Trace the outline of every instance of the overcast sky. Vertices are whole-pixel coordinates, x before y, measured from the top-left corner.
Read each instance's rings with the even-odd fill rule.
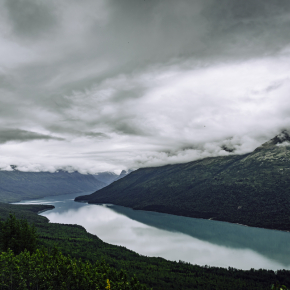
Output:
[[[119,171],[125,169],[192,161],[203,157],[250,152],[264,142],[272,138],[282,130],[290,127],[290,0],[68,0],[0,0],[0,169],[8,169],[11,164],[17,165],[20,170],[55,170],[60,168],[75,169],[81,172]]]

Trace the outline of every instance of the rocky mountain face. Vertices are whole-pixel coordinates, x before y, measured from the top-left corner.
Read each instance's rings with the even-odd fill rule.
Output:
[[[48,172],[23,172],[19,171],[14,167],[14,171],[0,171],[0,202],[16,202],[25,199],[38,198],[51,195],[57,195],[82,192],[92,192],[98,189],[103,188],[106,184],[98,180],[91,175],[86,175],[75,172],[70,173],[64,171],[60,171],[52,173]]]
[[[283,132],[259,147],[251,153],[242,155],[231,155],[220,157],[207,158],[183,164],[171,165],[152,168],[142,168],[131,173],[127,176],[92,194],[76,198],[79,201],[87,201],[91,203],[112,203],[138,209],[155,211],[198,218],[212,219],[260,227],[285,230],[290,230],[290,138],[287,130]]]
[[[288,131],[287,130],[283,130],[283,131],[272,139],[267,142],[263,144],[255,150],[255,151],[272,148],[276,146],[290,146],[290,136]]]

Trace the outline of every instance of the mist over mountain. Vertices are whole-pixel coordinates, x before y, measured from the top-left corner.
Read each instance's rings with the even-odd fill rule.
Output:
[[[130,170],[122,170],[120,174],[119,175],[113,172],[104,172],[98,173],[94,175],[93,176],[100,181],[105,183],[107,185],[111,184],[111,183],[120,179],[124,177],[133,171],[134,170],[128,169]]]
[[[13,165],[14,171],[0,171],[0,202],[14,202],[26,199],[41,198],[41,197],[66,194],[72,193],[91,192],[104,187],[106,183],[99,181],[91,175],[80,174],[79,172],[74,172],[58,171],[53,173],[47,172],[24,172],[16,170]]]
[[[98,180],[106,184],[107,185],[113,182],[120,176],[113,172],[102,172],[92,175]]]
[[[206,158],[188,163],[169,165],[151,168],[141,168],[112,184],[90,195],[77,197],[75,201],[87,201],[91,203],[110,203],[130,207],[134,209],[155,211],[191,217],[211,219],[243,224],[253,226],[275,229],[290,230],[290,218],[289,214],[290,200],[290,140],[289,133],[284,130],[274,138],[258,147],[253,152],[246,154]]]
[[[122,170],[120,174],[115,180],[116,181],[122,178],[123,178],[135,170],[130,169],[128,170]]]

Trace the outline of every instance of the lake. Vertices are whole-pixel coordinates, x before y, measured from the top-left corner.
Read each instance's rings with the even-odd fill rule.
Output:
[[[286,232],[248,227],[230,223],[184,217],[146,211],[136,211],[125,207],[108,204],[96,205],[74,202],[74,197],[89,193],[79,193],[48,197],[40,199],[18,202],[22,204],[49,204],[54,205],[55,209],[40,214],[46,217],[53,223],[77,224],[82,226],[90,233],[94,234],[107,243],[124,246],[142,255],[160,257],[170,260],[189,262],[193,264],[226,267],[234,267],[240,269],[260,268],[277,270],[278,269],[290,269],[290,233]]]

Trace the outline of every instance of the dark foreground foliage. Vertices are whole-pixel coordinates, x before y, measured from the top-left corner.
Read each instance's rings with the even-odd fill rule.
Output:
[[[22,219],[20,220],[16,219],[15,215],[10,214],[8,218],[4,221],[0,221],[0,251],[7,251],[8,249],[12,250],[14,254],[20,254],[22,251],[27,250],[31,252],[31,253],[35,251],[38,243],[37,238],[36,230],[34,225],[30,226],[27,221],[28,220]]]
[[[55,248],[50,254],[46,249],[39,250],[37,249],[35,253],[31,254],[26,250],[18,255],[16,255],[10,250],[0,253],[0,285],[1,289],[26,290],[42,289],[49,290],[75,289],[76,290],[115,289],[121,290],[125,289],[146,290],[147,288],[141,285],[134,276],[130,281],[124,271],[117,271],[103,263],[96,262],[94,265],[87,261],[83,262],[69,256],[65,256]]]
[[[6,219],[9,215],[10,211],[14,212],[17,218],[26,218],[30,224],[34,223],[39,236],[39,247],[43,247],[47,249],[53,249],[55,245],[60,249],[64,256],[70,256],[78,260],[81,258],[82,262],[88,260],[92,265],[99,261],[105,261],[107,267],[113,271],[125,271],[129,277],[128,282],[136,273],[137,278],[141,283],[154,290],[161,289],[203,289],[223,290],[226,289],[262,289],[270,289],[272,284],[278,283],[282,285],[290,286],[290,271],[284,270],[276,272],[269,270],[254,270],[244,271],[231,268],[227,269],[223,268],[192,265],[188,263],[168,261],[162,258],[151,258],[140,255],[123,247],[116,246],[108,244],[102,241],[97,237],[86,232],[83,227],[75,225],[67,225],[48,223],[46,218],[45,218],[34,213],[42,210],[52,208],[48,206],[35,205],[12,205],[0,203],[0,215],[2,219]]]

